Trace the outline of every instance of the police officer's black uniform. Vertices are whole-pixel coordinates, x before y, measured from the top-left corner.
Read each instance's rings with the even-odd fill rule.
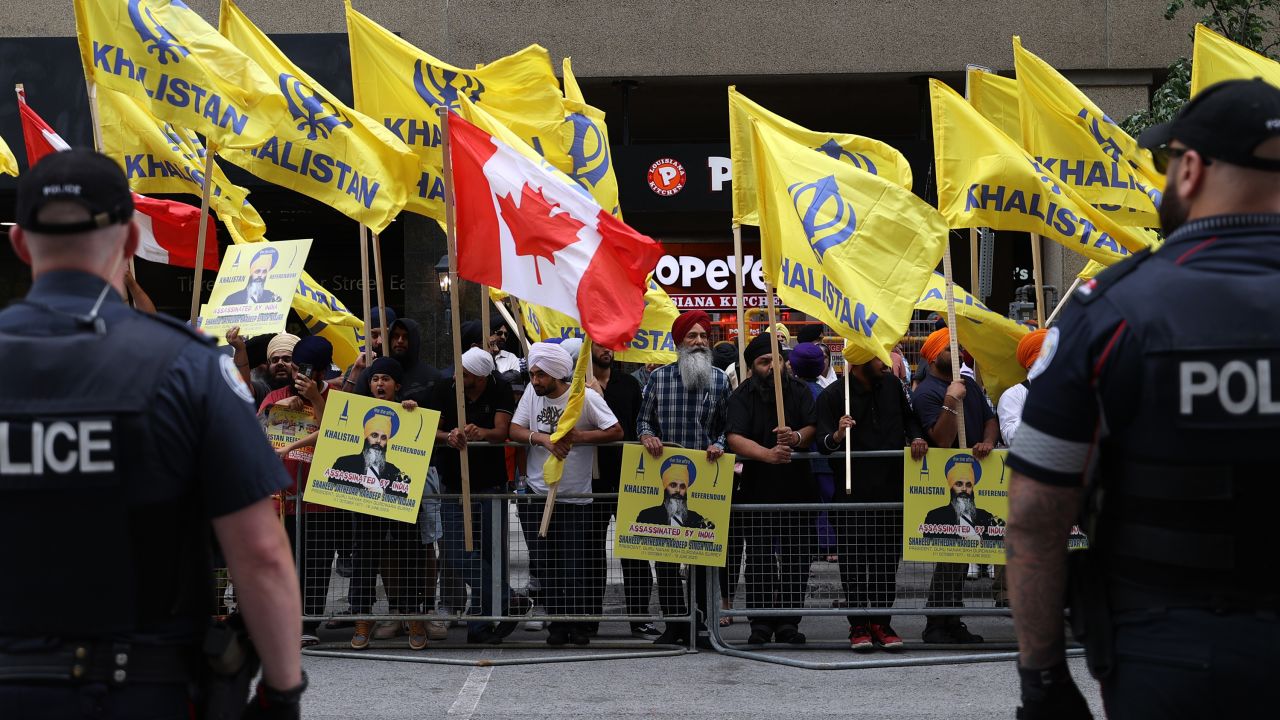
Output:
[[[201,668],[199,649],[214,606],[210,519],[240,510],[287,486],[288,481],[255,420],[250,395],[229,358],[179,322],[134,311],[99,277],[74,270],[41,274],[26,297],[0,313],[0,545],[5,548],[0,575],[0,717],[189,717],[188,706],[197,695]],[[106,156],[71,150],[40,162],[19,185],[19,225],[37,233],[59,232],[34,222],[40,202],[49,198],[78,200],[103,218],[99,226],[127,221],[133,209],[121,171]],[[37,184],[51,186],[74,177],[79,197],[59,197],[55,191],[36,201],[22,192]]]
[[[1155,253],[1143,253],[1084,285],[1046,339],[1008,465],[1038,482],[1085,488],[1091,549],[1072,581],[1089,583],[1072,615],[1086,618],[1091,671],[1100,676],[1105,704],[1110,717],[1247,717],[1280,713],[1280,692],[1275,681],[1280,653],[1280,576],[1275,570],[1278,504],[1274,454],[1280,422],[1280,215],[1223,215],[1185,223]],[[1173,122],[1173,137],[1210,159],[1280,171],[1280,163],[1250,162],[1256,144],[1279,134],[1280,92],[1249,81],[1207,90]]]

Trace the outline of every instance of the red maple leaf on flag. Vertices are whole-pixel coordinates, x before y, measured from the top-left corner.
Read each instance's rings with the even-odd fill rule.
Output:
[[[577,232],[585,225],[566,211],[554,212],[560,206],[547,200],[541,190],[534,192],[529,184],[525,183],[522,190],[520,206],[516,206],[512,195],[498,195],[497,199],[502,218],[510,231],[518,256],[533,256],[536,282],[542,285],[537,258],[543,258],[555,265],[554,253],[578,241]]]

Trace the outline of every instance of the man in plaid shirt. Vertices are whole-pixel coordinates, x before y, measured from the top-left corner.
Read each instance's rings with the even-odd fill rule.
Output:
[[[709,461],[714,461],[724,453],[727,404],[730,388],[727,376],[713,365],[709,339],[710,317],[700,309],[682,313],[673,323],[672,337],[678,344],[678,362],[653,370],[646,385],[637,422],[637,434],[647,451],[657,458],[662,455],[664,442],[686,448],[705,448]],[[660,598],[664,615],[669,618],[687,614],[678,563],[656,563]],[[699,614],[706,613],[706,567],[690,566],[690,580],[695,586]],[[683,644],[688,642],[690,629],[668,622],[664,633],[656,642],[660,644]],[[699,647],[710,647],[704,616],[700,616],[697,630]]]

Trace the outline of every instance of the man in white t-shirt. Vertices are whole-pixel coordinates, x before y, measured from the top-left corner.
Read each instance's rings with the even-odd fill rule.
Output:
[[[591,535],[591,499],[564,496],[591,493],[595,448],[593,444],[622,440],[623,429],[599,393],[587,388],[579,420],[572,431],[556,444],[550,439],[568,403],[573,363],[570,354],[556,343],[534,343],[528,354],[529,381],[510,424],[510,440],[529,445],[527,464],[527,484],[533,495],[547,495],[548,488],[543,478],[543,466],[552,455],[565,461],[555,510],[545,539],[537,536],[545,503],[520,503],[519,512],[529,554],[530,572],[541,581],[544,603],[550,615],[583,615],[589,612],[588,570],[594,554],[602,554],[605,547],[583,541]],[[588,645],[587,623],[550,622],[548,645]]]

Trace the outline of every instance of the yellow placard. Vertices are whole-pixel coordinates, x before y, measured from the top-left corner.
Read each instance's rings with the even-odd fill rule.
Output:
[[[422,408],[407,410],[399,404],[331,390],[303,497],[309,502],[409,523],[416,522],[440,416],[439,412]]]
[[[280,449],[305,438],[318,430],[319,424],[310,412],[293,410],[280,405],[273,405],[268,409],[265,429],[268,440],[274,449]],[[290,451],[288,459],[311,463],[314,447],[303,447]]]
[[[226,330],[239,325],[241,336],[281,333],[285,328],[286,318],[311,245],[311,239],[239,244],[228,247],[207,304],[201,308],[200,328],[223,342]]]
[[[623,449],[614,551],[615,557],[722,567],[726,561],[735,456],[727,453],[713,463],[707,461],[705,451],[666,448],[661,458],[655,458],[638,445],[626,445]]]

